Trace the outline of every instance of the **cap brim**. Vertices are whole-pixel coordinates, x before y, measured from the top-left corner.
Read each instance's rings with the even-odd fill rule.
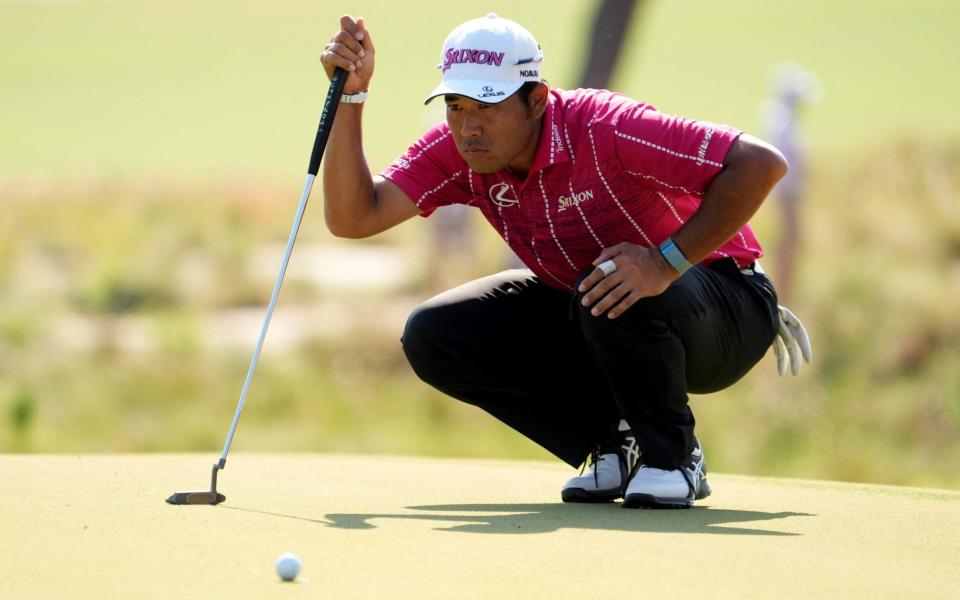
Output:
[[[497,104],[505,100],[521,88],[525,81],[508,82],[475,80],[454,80],[443,82],[435,88],[425,100],[423,104],[429,104],[431,100],[439,96],[450,95],[462,96],[483,104]]]

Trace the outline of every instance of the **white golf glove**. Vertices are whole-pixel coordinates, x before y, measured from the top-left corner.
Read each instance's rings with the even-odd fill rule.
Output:
[[[795,376],[799,373],[803,362],[810,363],[812,359],[812,350],[808,335],[803,325],[793,312],[783,306],[779,306],[779,319],[778,332],[773,344],[773,348],[776,356],[778,373],[782,377],[786,372],[785,354],[789,359],[790,371]]]

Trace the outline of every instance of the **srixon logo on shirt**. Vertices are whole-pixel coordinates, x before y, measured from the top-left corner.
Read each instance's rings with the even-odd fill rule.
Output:
[[[594,198],[594,193],[591,189],[580,193],[575,192],[570,196],[560,196],[558,199],[558,213]]]
[[[464,64],[469,63],[481,65],[495,66],[500,67],[505,54],[504,52],[497,52],[481,49],[464,49],[450,48],[445,52],[442,72],[445,72],[456,64]]]

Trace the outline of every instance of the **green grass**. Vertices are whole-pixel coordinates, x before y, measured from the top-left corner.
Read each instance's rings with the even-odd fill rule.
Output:
[[[714,493],[691,510],[623,510],[619,504],[572,504],[559,502],[558,486],[573,470],[543,462],[459,460],[293,453],[234,452],[217,482],[227,501],[215,507],[166,505],[162,500],[174,491],[203,488],[214,458],[204,454],[142,454],[9,456],[0,462],[5,497],[0,526],[10,543],[0,548],[0,593],[5,598],[45,598],[232,599],[369,598],[466,599],[511,598],[615,598],[627,590],[643,590],[643,597],[675,597],[677,589],[701,590],[711,599],[819,598],[950,598],[960,583],[954,550],[960,541],[960,492],[953,491],[718,475],[710,475]],[[280,583],[273,568],[278,555],[291,550],[301,557],[303,569],[296,583]],[[707,568],[677,568],[684,563]]]
[[[248,343],[232,349],[214,346],[205,338],[217,311],[246,306],[261,315],[270,287],[245,266],[260,244],[285,239],[290,213],[269,204],[277,194],[267,183],[238,189],[209,182],[157,188],[146,183],[78,187],[69,195],[57,186],[9,184],[8,220],[0,232],[0,451],[218,450],[229,424],[259,323],[250,326]],[[805,212],[807,250],[791,304],[812,334],[816,360],[797,377],[778,378],[770,355],[745,380],[725,392],[692,400],[712,469],[732,472],[936,486],[960,486],[960,374],[960,322],[951,300],[960,296],[960,220],[951,200],[960,194],[960,147],[916,144],[881,148],[844,168],[819,170]],[[358,329],[341,338],[318,337],[289,348],[272,345],[269,336],[238,436],[240,448],[540,458],[548,455],[473,408],[460,405],[421,384],[405,364],[399,346],[400,323]],[[293,280],[286,284],[278,312],[313,303],[338,301],[348,313],[370,307],[377,297],[321,288]],[[53,345],[64,318],[73,315],[98,325],[92,346]],[[413,223],[381,241],[422,253],[423,223]],[[778,230],[772,202],[763,208],[755,221],[769,250],[776,248]],[[328,239],[313,207],[300,243]],[[199,260],[209,278],[204,287],[184,275],[184,267]],[[123,342],[124,329],[133,324],[148,340],[142,349]],[[487,272],[490,266],[475,265],[459,274],[464,279]],[[497,243],[488,232],[482,243],[493,257]],[[426,298],[428,290],[410,288],[414,298]]]

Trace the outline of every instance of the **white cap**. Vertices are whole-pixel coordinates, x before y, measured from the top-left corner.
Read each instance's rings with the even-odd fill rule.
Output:
[[[485,104],[496,104],[506,99],[520,88],[527,81],[541,82],[540,69],[543,57],[538,43],[529,31],[515,22],[490,13],[486,17],[470,20],[456,27],[447,37],[442,47],[440,67],[442,74],[442,81],[426,99],[425,104],[437,96],[449,94],[464,96]]]

